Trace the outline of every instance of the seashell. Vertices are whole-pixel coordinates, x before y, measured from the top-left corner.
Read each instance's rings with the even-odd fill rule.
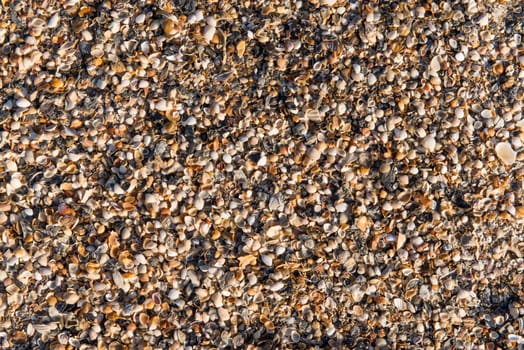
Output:
[[[155,104],[155,108],[160,111],[167,111],[168,107],[167,101],[165,99],[161,99]]]
[[[204,207],[205,202],[204,201],[200,196],[196,196],[196,197],[193,204],[196,210],[202,210]]]
[[[307,152],[306,158],[306,162],[309,164],[311,164],[317,162],[321,157],[321,152],[315,147],[311,147]]]
[[[524,206],[517,206],[515,209],[515,213],[517,217],[522,218],[524,218]]]
[[[340,203],[335,206],[335,210],[340,213],[345,212],[346,212],[348,208],[348,204],[344,202]]]
[[[204,19],[202,10],[197,10],[197,11],[190,15],[189,15],[187,23],[192,24],[202,21]]]
[[[347,111],[347,107],[345,103],[344,102],[340,102],[337,104],[337,108],[336,110],[338,115],[344,115],[346,112]]]
[[[360,216],[356,221],[356,226],[362,231],[366,231],[371,225],[370,221],[369,220],[366,216]]]
[[[58,324],[55,322],[50,322],[52,323],[44,324],[33,324],[33,328],[38,332],[42,334],[46,334],[54,330],[58,327]]]
[[[16,100],[16,106],[20,108],[27,108],[31,106],[31,102],[28,100],[24,98],[20,98]]]
[[[220,319],[220,320],[224,322],[229,320],[230,318],[230,314],[228,310],[224,308],[219,308],[218,311],[218,315]]]
[[[6,160],[5,164],[6,168],[9,172],[16,172],[18,171],[18,167],[16,163],[17,162],[15,162],[11,160]]]
[[[23,185],[19,178],[14,176],[11,178],[10,185],[13,190],[16,190],[22,187]]]
[[[170,36],[174,35],[178,31],[178,27],[176,22],[171,18],[168,18],[164,20],[162,24],[162,28],[165,35]]]
[[[489,23],[489,17],[487,13],[482,15],[481,15],[477,22],[481,27],[487,26]]]
[[[73,305],[77,303],[80,298],[78,294],[72,291],[71,291],[67,293],[65,299],[63,300],[67,303],[65,304]]]
[[[34,18],[30,23],[30,27],[35,30],[41,30],[45,28],[46,24],[46,23],[43,19],[39,18]]]
[[[60,21],[60,19],[59,12],[57,12],[51,16],[49,20],[48,19],[47,27],[52,29],[57,27]]]
[[[473,293],[473,292],[461,289],[462,290],[459,290],[456,296],[457,300],[464,300],[469,301],[475,298],[475,293]]]
[[[143,13],[140,14],[135,17],[135,23],[139,24],[143,24],[145,20],[145,14]]]
[[[436,147],[436,141],[434,137],[430,135],[428,135],[422,140],[421,144],[423,148],[430,152],[434,152]]]
[[[217,21],[213,16],[209,16],[206,18],[206,22],[209,26],[216,27],[217,23]]]
[[[270,267],[273,265],[273,259],[268,255],[262,254],[261,257],[262,262],[267,266]]]
[[[377,82],[377,79],[375,75],[371,73],[369,75],[368,73],[367,79],[368,85],[372,86],[373,85]]]
[[[407,306],[405,301],[400,298],[395,298],[393,301],[394,306],[400,311],[406,310]]]
[[[493,118],[493,114],[492,114],[491,110],[487,109],[485,109],[480,113],[482,118],[486,119],[490,119]]]
[[[502,162],[507,165],[512,165],[516,160],[516,153],[513,149],[510,143],[506,142],[499,142],[495,147],[495,151],[497,155]]]
[[[211,300],[215,306],[215,307],[219,308],[223,306],[223,298],[221,293],[220,292],[216,292],[211,298]]]
[[[123,277],[119,271],[115,271],[112,273],[113,281],[117,287],[124,290],[129,289],[127,288],[124,280]]]
[[[265,322],[264,321],[264,326],[268,331],[272,331],[276,328],[275,327],[274,323],[270,320],[269,320]]]
[[[351,295],[354,301],[358,303],[359,302],[363,299],[364,295],[364,291],[362,291],[358,285],[353,285],[350,289]]]
[[[300,335],[297,331],[293,330],[291,333],[290,338],[293,343],[298,343],[300,340]]]
[[[202,34],[204,39],[207,43],[211,42],[216,32],[216,27],[208,24],[208,25],[205,26]]]
[[[430,62],[430,63],[429,67],[431,72],[439,72],[441,69],[440,60],[438,56],[435,56]]]
[[[67,332],[63,332],[59,334],[58,334],[57,338],[58,342],[62,345],[67,345],[68,343],[69,337]]]
[[[404,245],[406,241],[406,235],[402,233],[399,233],[397,237],[396,248],[397,250],[401,249]]]
[[[278,236],[281,231],[282,227],[280,225],[276,225],[267,229],[266,234],[269,238],[274,238]]]
[[[307,120],[314,121],[320,121],[322,120],[322,116],[318,109],[310,109],[305,112],[305,117]]]
[[[285,286],[283,282],[279,281],[270,286],[269,289],[274,292],[276,292],[284,288]]]
[[[236,47],[236,51],[238,56],[241,57],[243,56],[245,52],[246,44],[244,40],[240,40],[237,44]]]

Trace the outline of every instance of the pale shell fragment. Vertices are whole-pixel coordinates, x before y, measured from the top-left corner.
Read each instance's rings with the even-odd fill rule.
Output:
[[[216,26],[206,25],[203,31],[203,36],[204,40],[208,43],[212,40],[216,32]]]
[[[167,101],[163,99],[160,99],[155,105],[156,109],[160,111],[167,111],[168,107]]]
[[[401,249],[404,245],[406,241],[406,235],[402,233],[399,233],[397,237],[396,248],[397,250]]]
[[[191,24],[199,22],[203,20],[204,19],[202,10],[198,10],[192,14],[188,17],[188,23]]]
[[[55,28],[58,26],[60,18],[58,12],[57,12],[51,16],[47,24],[48,28]]]
[[[407,307],[406,302],[400,298],[395,298],[393,302],[396,308],[400,311],[402,311],[406,309]]]
[[[205,203],[203,199],[199,196],[197,196],[194,201],[194,207],[198,210],[202,210],[204,206]]]
[[[316,121],[321,121],[321,113],[316,109],[310,109],[305,112],[305,117],[307,120]]]
[[[123,277],[119,271],[114,271],[112,275],[114,284],[119,288],[125,291],[126,291],[130,288],[126,284]]]
[[[228,321],[230,318],[230,314],[228,310],[224,308],[219,308],[218,310],[218,314],[221,321]]]
[[[497,155],[502,162],[507,165],[512,165],[516,160],[516,153],[513,149],[510,143],[506,142],[499,142],[495,147],[495,151]]]
[[[438,55],[437,57],[436,55],[430,62],[430,66],[429,66],[431,71],[433,72],[437,72],[441,70],[441,66]]]
[[[223,298],[221,293],[220,292],[216,292],[211,298],[212,302],[214,303],[215,307],[219,308],[223,306]]]
[[[491,111],[487,109],[486,109],[481,112],[481,117],[485,119],[489,119],[493,118],[493,115]]]
[[[269,289],[274,292],[278,291],[284,288],[284,283],[279,281],[271,285]]]
[[[42,334],[46,334],[55,329],[59,326],[58,325],[56,322],[50,322],[52,323],[44,324],[34,324],[33,326],[36,331]]]
[[[17,107],[22,108],[27,108],[31,106],[31,105],[30,101],[24,98],[20,98],[16,100],[16,103]]]
[[[326,6],[331,6],[336,5],[334,4],[338,1],[336,0],[321,0],[320,3],[321,5]]]
[[[434,152],[436,147],[436,141],[434,137],[430,135],[428,135],[423,139],[421,144],[426,150],[430,152]]]
[[[268,255],[263,254],[262,256],[261,254],[261,259],[264,264],[269,267],[271,267],[273,265],[273,261],[271,257]]]
[[[10,172],[16,172],[18,171],[18,167],[16,163],[17,162],[15,162],[11,160],[7,160],[5,163],[6,169]]]
[[[274,238],[278,236],[282,228],[280,225],[276,225],[267,229],[266,234],[269,238]]]

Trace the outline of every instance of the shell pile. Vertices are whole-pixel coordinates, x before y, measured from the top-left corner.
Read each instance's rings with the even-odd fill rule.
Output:
[[[522,109],[524,93],[524,2],[517,0],[373,1],[355,0],[186,0],[48,0],[38,1],[0,0],[0,349],[522,349],[524,345],[524,124]]]

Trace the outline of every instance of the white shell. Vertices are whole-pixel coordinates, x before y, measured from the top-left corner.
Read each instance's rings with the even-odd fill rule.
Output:
[[[22,187],[23,186],[21,182],[18,177],[15,177],[13,176],[10,182],[10,186],[11,186],[13,190],[16,190]]]
[[[343,115],[347,110],[346,104],[343,102],[339,102],[337,105],[337,112],[339,115]]]
[[[204,206],[204,200],[199,196],[197,196],[194,200],[194,207],[198,210],[202,210]]]
[[[213,38],[215,34],[216,30],[216,26],[206,25],[203,32],[203,36],[205,41],[209,43]]]
[[[486,109],[481,112],[481,117],[485,119],[489,119],[493,118],[493,115],[491,111],[487,109]]]
[[[348,204],[344,202],[340,203],[335,206],[335,210],[340,213],[343,212],[345,212],[348,208]]]
[[[437,56],[436,56],[431,60],[430,65],[430,70],[433,72],[437,72],[441,70],[441,66],[439,61],[439,57]]]
[[[278,291],[284,288],[284,283],[279,281],[275,283],[270,286],[270,290],[274,292]]]
[[[397,250],[401,249],[404,245],[406,241],[406,235],[402,233],[399,233],[397,237],[397,239],[396,246]]]
[[[310,109],[305,112],[305,117],[307,120],[316,121],[321,121],[322,119],[319,110],[315,109]]]
[[[201,10],[197,10],[195,13],[191,14],[188,18],[188,23],[191,24],[196,23],[202,21],[204,17],[203,18],[203,13]]]
[[[19,98],[21,99],[17,99],[16,102],[17,107],[23,108],[27,108],[32,105],[31,104],[30,101],[24,98]]]
[[[271,227],[266,231],[267,236],[270,238],[274,238],[278,236],[282,228],[280,225],[276,225]]]
[[[167,111],[168,107],[166,100],[162,99],[158,101],[155,106],[157,110],[162,111]]]
[[[57,12],[51,16],[47,24],[48,28],[56,28],[58,25],[60,20],[59,13]]]
[[[217,20],[212,16],[210,16],[206,18],[206,22],[209,26],[216,27],[217,23]]]
[[[223,306],[223,298],[221,293],[220,292],[216,292],[211,298],[212,302],[214,303],[215,307],[219,308]]]
[[[230,314],[228,310],[224,308],[219,308],[218,310],[218,314],[221,321],[228,321],[230,318]]]
[[[114,284],[119,288],[125,290],[126,288],[126,286],[123,277],[120,273],[119,271],[114,271],[112,274]]]
[[[426,150],[430,152],[434,152],[435,150],[436,145],[436,141],[434,137],[430,135],[427,135],[422,141],[422,145]]]
[[[495,150],[496,153],[500,160],[507,165],[512,165],[516,160],[516,153],[513,149],[510,143],[506,142],[501,142],[496,145]]]
[[[268,255],[262,254],[261,257],[262,262],[267,266],[270,267],[273,265],[273,261],[271,257]]]
[[[6,160],[5,164],[6,168],[9,172],[17,172],[18,170],[18,168],[17,163],[11,160]]]
[[[400,311],[406,310],[407,306],[405,302],[405,301],[399,298],[395,298],[393,302],[395,307]]]
[[[307,155],[308,161],[311,163],[315,162],[319,160],[321,156],[321,152],[315,147],[312,147],[308,150]]]

